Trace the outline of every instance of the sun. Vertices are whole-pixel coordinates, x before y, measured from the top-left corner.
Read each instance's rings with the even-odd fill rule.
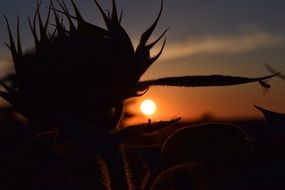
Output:
[[[143,101],[140,105],[140,109],[142,113],[149,116],[153,114],[156,110],[156,105],[154,101],[150,99],[147,99]]]

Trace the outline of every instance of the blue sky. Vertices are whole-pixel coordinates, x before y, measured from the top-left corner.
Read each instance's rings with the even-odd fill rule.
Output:
[[[170,27],[167,37],[166,49],[161,57],[146,74],[143,78],[153,78],[161,76],[215,74],[224,74],[254,77],[268,73],[263,64],[267,61],[271,66],[285,73],[285,26],[284,22],[285,14],[285,1],[279,0],[214,0],[166,0],[161,19],[153,37],[157,36],[165,29]],[[264,96],[258,84],[252,84],[235,87],[196,89],[156,88],[152,89],[143,98],[152,98],[159,102],[159,111],[156,117],[169,117],[179,115],[185,118],[193,118],[209,111],[218,117],[233,117],[260,116],[259,112],[253,108],[252,103],[280,112],[285,112],[285,102],[283,101],[285,93],[285,81],[273,78],[270,82],[272,89],[270,93]],[[142,32],[150,25],[157,15],[160,4],[160,0],[117,0],[117,6],[124,9],[123,24],[133,40],[134,44],[136,44]],[[0,15],[6,14],[11,23],[15,23],[17,15],[20,16],[22,40],[25,48],[29,48],[33,45],[27,23],[27,17],[33,15],[36,4],[35,0],[8,0],[0,2]],[[102,24],[102,20],[92,0],[76,1],[85,18],[90,22]],[[0,62],[7,62],[8,49],[2,44],[8,41],[4,19],[0,19]],[[42,0],[42,11],[46,12],[48,1]],[[98,1],[106,8],[110,8],[110,1]],[[65,1],[70,4],[69,0]]]

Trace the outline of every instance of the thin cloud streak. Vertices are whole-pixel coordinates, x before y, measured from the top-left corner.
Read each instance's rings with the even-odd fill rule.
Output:
[[[246,33],[238,36],[211,36],[195,38],[189,38],[181,42],[167,43],[166,47],[161,57],[160,56],[160,61],[166,61],[175,59],[184,58],[190,56],[199,55],[222,54],[239,54],[252,52],[259,49],[264,48],[272,48],[281,46],[285,44],[285,37],[272,34],[264,32],[254,32],[250,33]],[[153,51],[157,53],[157,50]]]

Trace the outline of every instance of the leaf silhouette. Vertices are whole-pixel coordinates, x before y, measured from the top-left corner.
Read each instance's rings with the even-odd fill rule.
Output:
[[[266,123],[266,124],[269,129],[269,130],[276,131],[284,131],[285,129],[285,115],[284,113],[280,113],[268,110],[259,106],[255,105],[253,106],[258,109],[264,116]]]
[[[271,78],[280,74],[280,72],[274,74],[262,77],[252,78],[243,77],[231,76],[218,75],[200,76],[189,76],[173,77],[169,77],[152,80],[143,81],[139,82],[138,87],[138,89],[142,90],[150,87],[151,86],[167,86],[188,87],[202,87],[219,86],[223,86],[236,85],[254,82]]]
[[[184,163],[189,162],[195,161],[199,161],[207,163],[236,163],[234,164],[248,163],[251,159],[252,154],[251,149],[251,144],[252,142],[245,132],[235,125],[224,123],[206,123],[197,125],[185,127],[177,130],[166,140],[162,148],[160,158],[160,171],[162,171],[173,166]]]

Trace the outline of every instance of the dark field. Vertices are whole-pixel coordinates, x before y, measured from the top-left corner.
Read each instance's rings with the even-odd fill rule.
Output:
[[[1,143],[0,181],[1,179],[0,187],[12,189],[19,187],[28,187],[32,189],[40,188],[43,189],[84,189],[94,184],[97,178],[103,174],[99,172],[100,164],[94,163],[95,157],[81,155],[71,161],[72,154],[63,146],[55,146],[50,134],[41,135],[26,142],[18,142],[7,139],[16,138],[19,139],[24,138],[22,133],[24,126],[15,113],[12,108],[6,108],[1,110],[1,117],[0,124],[2,144]],[[235,124],[244,130],[252,140],[252,153],[251,162],[237,169],[233,169],[230,173],[222,174],[222,182],[217,180],[220,186],[212,185],[213,189],[246,189],[250,190],[271,189],[285,189],[284,177],[285,161],[285,131],[273,132],[268,130],[263,119],[251,119],[241,120],[221,121],[213,121],[216,122],[225,122]],[[138,176],[134,180],[133,189],[141,183],[147,183],[145,176],[147,172],[150,177],[159,171],[159,167],[161,146],[171,133],[183,126],[188,126],[209,121],[200,121],[185,123],[180,123],[156,133],[145,135],[128,142],[124,146],[124,152],[128,157],[128,165],[127,176],[129,171],[132,176]],[[189,180],[195,176],[195,169],[196,165],[191,162],[180,168],[172,171],[163,178],[162,182],[162,187],[171,189],[190,189]],[[206,173],[201,176],[202,183],[209,183],[213,177],[212,174]],[[217,175],[220,174],[220,170],[206,168]],[[83,187],[80,183],[86,183]],[[156,189],[163,189],[160,186]],[[167,186],[163,186],[164,182]]]

